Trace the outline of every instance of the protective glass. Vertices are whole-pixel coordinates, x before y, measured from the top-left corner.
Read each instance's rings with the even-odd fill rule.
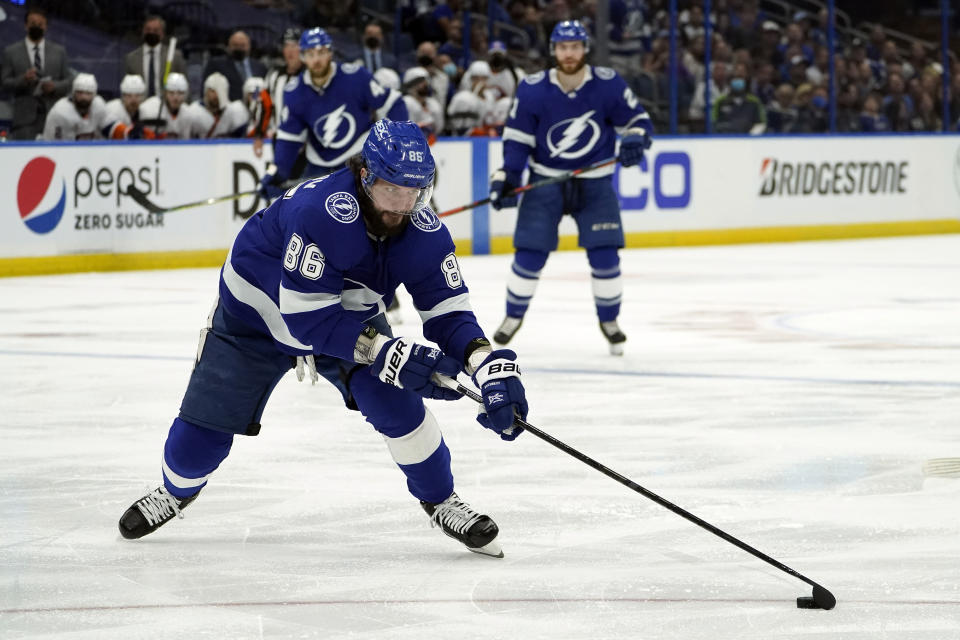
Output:
[[[429,205],[433,189],[432,185],[424,188],[406,187],[397,185],[378,178],[367,170],[361,181],[366,193],[378,209],[385,212],[402,215],[415,215],[421,210]]]

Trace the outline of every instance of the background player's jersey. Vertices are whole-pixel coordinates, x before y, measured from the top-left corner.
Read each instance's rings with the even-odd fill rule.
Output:
[[[285,88],[275,149],[276,160],[281,177],[287,177],[302,144],[306,142],[306,158],[312,165],[331,168],[339,167],[351,156],[359,152],[373,122],[385,117],[395,120],[408,120],[408,113],[399,92],[382,87],[365,68],[349,63],[342,64],[332,63],[333,68],[330,79],[323,87],[314,87],[308,69],[289,82]]]
[[[86,116],[82,116],[78,113],[71,97],[63,97],[56,102],[47,115],[42,138],[46,140],[84,140],[100,138],[103,120],[105,113],[105,103],[100,96],[94,95]]]
[[[248,127],[250,120],[250,114],[243,102],[236,100],[228,103],[214,119],[215,123],[208,133],[207,137],[211,138],[224,137],[245,137],[248,132]]]
[[[213,126],[214,122],[213,116],[204,108],[198,104],[182,104],[176,115],[171,114],[166,102],[161,103],[160,97],[154,96],[143,101],[139,109],[139,117],[141,121],[156,119],[164,120],[164,124],[155,128],[157,136],[169,139],[188,139],[205,138]]]
[[[582,85],[569,93],[563,90],[558,82],[556,69],[530,75],[520,83],[503,133],[504,149],[504,168],[520,173],[529,157],[531,169],[541,175],[552,176],[613,157],[617,132],[632,127],[641,127],[652,133],[651,121],[632,91],[614,70],[604,67],[594,67],[587,65]],[[582,175],[585,178],[596,178],[614,172],[612,166]]]
[[[295,355],[318,353],[354,361],[354,347],[366,321],[384,312],[399,284],[404,284],[421,316],[424,336],[461,361],[469,341],[484,336],[470,307],[468,289],[462,279],[449,232],[432,211],[425,210],[411,219],[404,231],[395,237],[379,240],[370,238],[360,210],[353,173],[345,168],[326,177],[309,180],[293,188],[266,209],[251,217],[237,236],[221,272],[220,295],[226,310],[272,337],[280,351]]]
[[[133,126],[133,122],[122,101],[119,97],[106,102],[101,132],[104,138],[113,139],[121,139],[125,138]]]

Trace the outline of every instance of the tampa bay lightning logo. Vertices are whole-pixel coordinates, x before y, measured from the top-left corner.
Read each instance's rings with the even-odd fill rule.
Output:
[[[358,218],[359,212],[359,205],[356,199],[352,194],[345,192],[337,192],[328,196],[325,202],[325,208],[329,215],[339,222],[346,224],[352,222]]]
[[[551,158],[572,159],[580,158],[590,152],[600,137],[601,132],[599,124],[591,117],[595,114],[595,110],[591,110],[579,116],[561,121],[553,125],[547,132],[546,141]]]
[[[598,66],[594,68],[595,75],[599,78],[605,80],[609,80],[613,79],[616,75],[615,71],[608,67]]]
[[[441,223],[438,217],[428,208],[422,208],[417,213],[412,216],[412,224],[419,229],[426,232],[432,232],[437,230],[441,227]]]
[[[336,109],[314,121],[313,132],[324,148],[340,149],[353,142],[357,127],[356,121],[352,114],[346,110],[346,104],[342,104]]]

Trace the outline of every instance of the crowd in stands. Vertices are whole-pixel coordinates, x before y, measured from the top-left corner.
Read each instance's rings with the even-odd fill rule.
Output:
[[[140,43],[116,60],[118,87],[98,87],[99,74],[78,73],[70,67],[70,43],[56,43],[46,37],[48,19],[72,19],[70,13],[26,9],[21,39],[3,42],[0,75],[9,113],[8,138],[26,139],[252,137],[258,146],[275,129],[286,82],[302,71],[297,42],[301,29],[319,25],[333,34],[336,61],[364,66],[386,87],[401,92],[411,117],[430,135],[499,136],[517,85],[526,75],[551,66],[548,35],[555,22],[578,18],[595,32],[597,0],[474,0],[408,0],[400,3],[317,0],[200,0],[195,4],[231,2],[282,17],[288,28],[266,45],[240,28],[222,32],[208,50],[179,46],[171,52],[167,22],[162,15],[148,15],[135,26]],[[712,131],[723,133],[816,133],[830,130],[827,15],[798,12],[787,19],[765,14],[758,0],[714,0],[712,16],[704,16],[701,3],[679,0],[676,103],[681,131],[704,132],[709,114]],[[917,41],[903,51],[879,26],[865,38],[838,32],[833,63],[836,97],[836,132],[937,131],[942,129],[942,73],[949,73],[949,129],[960,127],[960,64],[942,69],[938,52]],[[663,131],[670,106],[669,18],[666,0],[598,0],[609,2],[609,31],[605,36],[610,63],[626,80]],[[706,85],[706,35],[708,19],[711,33],[709,92]],[[401,20],[402,32],[394,33],[394,18]]]

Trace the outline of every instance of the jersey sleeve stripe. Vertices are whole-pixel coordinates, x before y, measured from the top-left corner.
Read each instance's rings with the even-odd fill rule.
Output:
[[[281,284],[279,291],[279,309],[282,314],[302,313],[315,311],[340,304],[342,295],[330,293],[307,293],[288,289]]]
[[[624,125],[616,129],[619,134],[626,130],[630,128],[634,125],[644,121],[644,128],[650,128],[650,116],[646,113],[641,113],[636,116],[629,121]]]
[[[502,140],[505,142],[510,140],[532,147],[536,147],[536,139],[534,135],[525,133],[517,129],[509,127],[505,127],[502,134]]]
[[[293,348],[312,351],[312,346],[301,343],[290,332],[282,316],[280,309],[266,293],[247,281],[235,271],[232,265],[232,247],[224,265],[222,273],[223,281],[227,289],[238,301],[251,307],[263,320],[272,337],[279,342]]]
[[[389,94],[382,107],[379,108],[376,112],[378,120],[385,117],[393,106],[396,101],[401,97],[401,93],[393,89],[389,89]]]
[[[424,323],[431,319],[450,313],[463,311],[472,313],[472,308],[469,302],[469,294],[465,293],[445,299],[429,310],[418,310],[421,319]]]
[[[295,142],[304,142],[307,140],[308,134],[307,130],[305,129],[298,134],[294,134],[286,131],[280,128],[277,133],[277,138],[281,140],[285,140]]]

